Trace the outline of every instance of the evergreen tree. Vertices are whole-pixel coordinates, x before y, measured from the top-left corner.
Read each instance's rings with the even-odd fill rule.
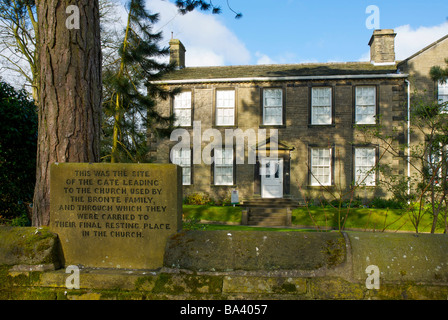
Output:
[[[37,140],[37,111],[33,101],[28,99],[25,90],[17,91],[11,86],[0,79],[0,188],[0,219],[5,218],[10,219],[24,217],[26,221],[30,218],[29,211],[29,204],[32,203],[36,172],[35,164],[36,160]]]
[[[152,33],[152,25],[158,21],[158,14],[152,14],[146,10],[142,0],[131,0],[128,4],[128,18],[123,41],[119,50],[117,62],[104,71],[104,106],[102,159],[113,163],[118,162],[148,162],[148,132],[158,135],[168,135],[173,128],[174,117],[161,115],[156,109],[156,98],[166,99],[172,93],[150,82],[159,79],[166,73],[174,70],[174,65],[161,62],[161,59],[169,54],[169,48],[160,48],[158,44],[162,38],[162,33]]]
[[[185,14],[199,8],[199,9],[203,11],[207,11],[211,10],[213,14],[217,14],[221,13],[221,7],[216,5],[214,5],[212,1],[198,0],[176,0],[176,6],[178,7],[179,11],[181,14]],[[232,11],[235,15],[235,18],[238,19],[242,18],[242,13],[236,11],[232,9],[230,5],[229,0],[227,0],[227,6],[231,12]]]
[[[446,64],[445,68],[443,68],[439,66],[433,66],[430,70],[430,74],[431,78],[435,81],[440,81],[443,83],[445,83],[448,79],[448,58],[444,60]]]

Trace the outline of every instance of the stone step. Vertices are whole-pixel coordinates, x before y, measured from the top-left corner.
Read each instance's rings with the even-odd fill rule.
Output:
[[[274,227],[278,227],[285,226],[285,221],[250,221],[249,220],[248,225],[253,226],[259,226]]]
[[[245,211],[244,212],[245,218],[242,220],[249,225],[268,226],[284,226],[288,225],[288,208],[291,210],[298,206],[298,202],[290,199],[248,199],[240,205]]]
[[[261,209],[257,208],[258,210],[254,212],[249,212],[248,217],[248,224],[250,225],[267,226],[285,226],[286,224],[286,212],[270,212],[269,208],[264,210],[268,212],[265,212]]]
[[[285,215],[287,211],[287,208],[275,208],[253,207],[248,209],[250,210],[248,211],[249,215],[261,215],[266,216],[279,214],[277,215]]]
[[[244,207],[296,207],[300,204],[296,201],[291,200],[289,199],[250,199],[252,200],[247,200],[242,203],[241,206]]]
[[[265,222],[280,222],[285,223],[286,219],[286,217],[271,217],[255,216],[251,216],[253,217],[249,217],[249,223],[250,221]]]

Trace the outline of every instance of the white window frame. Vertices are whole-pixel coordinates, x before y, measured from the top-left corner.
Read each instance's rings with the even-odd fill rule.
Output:
[[[179,165],[182,169],[182,183],[184,186],[187,185],[191,185],[192,170],[191,153],[191,149],[187,148],[183,148],[179,149],[173,150],[173,164]]]
[[[332,117],[332,87],[313,87],[311,94],[311,125],[331,125],[333,120]]]
[[[377,104],[377,90],[376,86],[357,86],[355,89],[355,124],[376,124]],[[372,94],[366,95],[368,94],[364,94],[368,91],[373,91],[373,96]]]
[[[310,157],[310,186],[332,186],[332,176],[333,172],[332,167],[333,166],[332,153],[333,153],[332,148],[322,148],[314,147],[310,149],[311,154]],[[320,181],[319,177],[325,176],[325,171],[329,172],[328,173],[328,178],[324,181]]]
[[[283,125],[283,88],[267,88],[263,90],[263,125]],[[268,94],[273,93],[274,91],[275,93],[273,97]],[[279,94],[279,96],[275,95]]]
[[[356,147],[354,154],[355,178],[355,185],[360,186],[376,186],[376,169],[375,171],[376,163],[376,148],[368,147]]]
[[[428,155],[428,170],[429,178],[431,179],[433,175],[433,169],[437,167],[442,162],[441,166],[438,171],[435,175],[435,179],[434,180],[436,185],[440,185],[440,180],[442,179],[443,165],[442,161],[444,161],[443,159],[447,157],[448,153],[448,145],[443,146],[441,145],[440,144],[440,148],[435,151],[431,150],[431,151]],[[448,162],[448,158],[444,160]],[[447,167],[448,163],[445,163]]]
[[[443,81],[439,81],[438,84],[438,100],[439,104],[444,104],[444,106],[442,110],[442,113],[448,113],[448,80],[444,83],[441,82]]]
[[[214,185],[218,185],[225,186],[234,185],[234,160],[233,149],[229,148],[214,148]]]
[[[216,100],[215,104],[216,120],[216,126],[235,126],[235,90],[226,90],[216,90]]]
[[[173,106],[173,112],[176,117],[175,126],[188,127],[192,125],[192,91],[186,91],[178,94],[174,97]]]

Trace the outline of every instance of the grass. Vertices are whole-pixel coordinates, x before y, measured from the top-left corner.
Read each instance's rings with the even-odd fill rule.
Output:
[[[237,207],[229,206],[220,206],[198,205],[183,205],[183,214],[185,218],[193,220],[202,220],[216,222],[220,222],[241,223],[241,208],[236,206]]]
[[[340,214],[337,209],[332,208],[312,207],[308,208],[302,207],[293,210],[292,215],[292,223],[295,228],[267,228],[259,227],[241,226],[241,207],[217,206],[184,205],[183,210],[184,220],[196,221],[197,225],[208,230],[252,230],[275,231],[308,231],[316,229],[316,225],[321,229],[327,228],[339,230],[339,222],[345,229],[387,231],[406,231],[415,232],[415,228],[412,223],[410,214],[402,209],[353,208],[350,209],[347,215],[347,208],[342,208]],[[419,226],[419,232],[430,232],[432,221],[432,217],[429,213],[423,216]],[[443,232],[442,222],[436,232]],[[206,225],[197,221],[207,221]]]
[[[332,208],[321,208],[313,207],[311,208],[298,208],[293,211],[293,224],[298,225],[317,225],[320,227],[339,228],[339,225],[347,229],[396,230],[402,230],[411,231],[415,229],[405,213],[403,215],[403,210],[397,209],[378,209],[356,208],[351,208],[347,215],[347,209],[342,209],[339,214],[339,210]]]
[[[206,230],[215,230],[238,231],[265,231],[288,232],[313,232],[317,230],[311,229],[286,228],[278,227],[280,228],[270,227],[263,227],[251,226],[233,225],[207,224],[203,226],[205,226]]]

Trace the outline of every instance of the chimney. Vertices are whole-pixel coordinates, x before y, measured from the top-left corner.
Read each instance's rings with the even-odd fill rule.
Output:
[[[375,65],[390,65],[395,64],[395,40],[396,34],[393,29],[384,29],[380,30],[374,30],[373,34],[369,42],[371,59],[371,63]]]
[[[175,63],[176,67],[176,69],[181,69],[185,68],[185,54],[186,50],[183,44],[182,44],[180,40],[176,39],[171,39],[169,43],[170,47],[170,63]]]

